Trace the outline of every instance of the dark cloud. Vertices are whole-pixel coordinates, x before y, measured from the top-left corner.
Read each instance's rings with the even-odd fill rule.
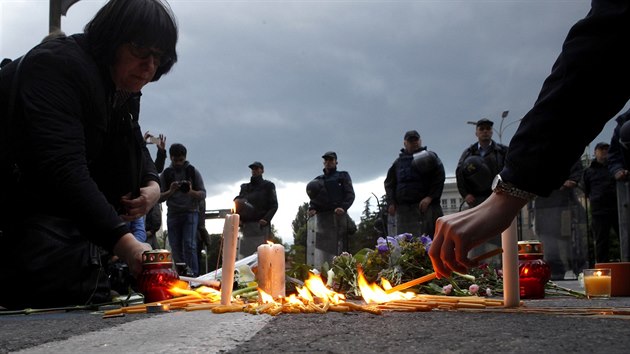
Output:
[[[571,25],[587,14],[590,3],[583,1],[286,1],[266,2],[170,1],[180,26],[179,61],[170,74],[144,90],[141,121],[144,129],[167,135],[168,143],[181,142],[188,146],[190,161],[200,169],[208,182],[209,194],[220,194],[225,186],[249,178],[248,163],[257,159],[266,165],[266,174],[283,180],[305,183],[321,171],[321,153],[332,149],[339,154],[340,167],[351,172],[355,182],[368,181],[384,175],[402,145],[404,132],[413,128],[419,131],[425,144],[442,158],[448,174],[452,174],[462,150],[474,140],[474,127],[465,123],[486,117],[498,122],[502,111],[510,110],[506,123],[516,122],[531,107]],[[3,13],[0,52],[4,56],[19,56],[47,34],[47,0],[2,2]],[[61,22],[66,33],[79,32],[104,1],[81,1],[72,6]],[[512,124],[505,129],[502,140],[507,143],[518,125]],[[612,122],[596,140],[608,140],[612,132]]]

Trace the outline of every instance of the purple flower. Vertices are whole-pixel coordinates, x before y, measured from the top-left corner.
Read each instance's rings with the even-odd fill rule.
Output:
[[[387,236],[387,242],[389,243],[395,248],[399,247],[399,243],[397,239],[396,238],[391,236]]]
[[[428,236],[426,235],[422,235],[420,238],[421,243],[422,243],[427,251],[428,251],[432,243],[432,239]]]
[[[404,234],[400,234],[395,237],[398,242],[400,242],[404,241],[409,242],[413,240],[413,235],[410,233],[402,233]]]
[[[377,245],[377,249],[380,254],[381,252],[381,254],[389,251],[389,249],[388,245],[384,243],[385,244],[381,244]]]
[[[443,291],[445,295],[449,295],[452,292],[453,286],[452,284],[448,284],[448,285],[443,286]]]

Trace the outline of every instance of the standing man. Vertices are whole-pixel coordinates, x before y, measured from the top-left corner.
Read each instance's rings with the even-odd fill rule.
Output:
[[[187,150],[183,144],[175,143],[170,146],[169,151],[171,165],[164,170],[160,177],[162,192],[160,202],[166,201],[167,211],[168,240],[171,247],[174,263],[184,263],[190,268],[191,276],[198,276],[199,268],[196,249],[197,245],[197,233],[199,218],[199,203],[207,197],[202,177],[198,170],[186,160]]]
[[[551,280],[563,280],[568,269],[573,269],[575,275],[580,274],[577,268],[581,267],[582,259],[574,259],[576,255],[572,250],[576,245],[574,232],[579,232],[575,226],[578,222],[581,205],[577,199],[576,188],[583,174],[583,167],[579,158],[572,167],[569,176],[560,187],[554,190],[546,197],[538,197],[533,201],[534,217],[534,233],[543,244],[544,258],[551,268]]]
[[[614,230],[616,235],[619,235],[619,223],[617,203],[617,196],[616,181],[614,177],[608,170],[608,152],[610,145],[604,142],[600,142],[595,146],[594,153],[595,157],[589,166],[584,171],[583,179],[585,196],[589,199],[591,206],[591,216],[592,222],[591,226],[594,238],[595,252],[595,263],[607,262],[611,259],[610,254],[610,230]]]
[[[240,214],[242,238],[240,238],[238,250],[238,259],[242,259],[256,252],[258,246],[271,239],[271,221],[278,208],[278,204],[275,186],[271,181],[263,179],[264,167],[261,162],[256,161],[248,166],[251,170],[251,175],[250,182],[241,185],[239,195],[235,198],[237,213]]]
[[[478,141],[469,146],[462,154],[459,160],[456,171],[457,186],[460,194],[466,203],[471,208],[477,206],[489,197],[492,193],[491,187],[493,179],[504,167],[505,157],[507,153],[507,146],[497,143],[492,139],[493,133],[493,122],[488,119],[484,118],[477,121],[475,133]],[[487,243],[474,248],[469,254],[470,258],[480,255],[493,249],[501,246],[501,236],[498,234]],[[499,255],[485,261],[496,265],[501,265],[501,256]]]
[[[460,194],[469,207],[473,207],[478,205],[486,199],[492,192],[491,186],[493,178],[503,169],[504,165],[505,157],[507,153],[507,146],[496,142],[492,140],[493,132],[493,122],[488,119],[484,118],[476,122],[476,129],[475,134],[478,140],[477,142],[469,146],[462,154],[459,160],[456,171],[457,185]]]
[[[620,260],[624,262],[630,261],[630,195],[630,122],[630,110],[627,110],[615,119],[617,123],[613,132],[608,153],[608,168],[610,173],[615,177],[616,183],[618,201],[617,201],[619,225],[619,238]]]
[[[330,150],[322,156],[324,165],[323,174],[318,176],[307,185],[307,193],[310,199],[308,214],[311,218],[316,216],[315,221],[314,237],[307,244],[307,262],[318,269],[325,261],[332,265],[332,259],[347,249],[348,242],[347,238],[349,234],[353,233],[351,229],[353,224],[347,214],[347,210],[352,206],[355,196],[351,178],[347,171],[337,171],[337,154]]]
[[[395,218],[395,230],[389,230],[390,234],[411,233],[416,236],[425,235],[433,235],[437,218],[442,216],[441,199],[445,178],[445,173],[443,165],[437,154],[422,147],[419,133],[415,129],[405,132],[403,143],[405,147],[401,149],[399,156],[388,170],[384,184],[387,200],[389,217]]]

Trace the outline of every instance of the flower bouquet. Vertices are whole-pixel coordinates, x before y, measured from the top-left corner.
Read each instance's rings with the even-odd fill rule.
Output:
[[[334,258],[331,269],[332,282],[329,278],[328,283],[332,285],[333,290],[344,293],[349,297],[360,297],[360,291],[357,283],[358,269],[361,268],[366,279],[370,283],[377,283],[382,278],[386,279],[394,286],[434,272],[428,253],[432,240],[428,235],[417,237],[407,233],[395,236],[380,237],[374,249],[365,248],[353,255],[345,252]],[[486,296],[503,295],[503,281],[501,271],[486,263],[482,263],[478,266],[469,270],[468,274],[453,273],[453,277],[434,280],[406,290],[430,294],[465,296],[475,295],[480,296]],[[556,295],[568,295],[577,296],[575,292],[554,286],[551,294]]]

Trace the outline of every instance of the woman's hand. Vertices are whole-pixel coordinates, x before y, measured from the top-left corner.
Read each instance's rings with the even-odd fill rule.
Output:
[[[128,265],[131,275],[136,277],[142,273],[142,255],[144,252],[152,249],[150,245],[146,243],[139,242],[130,232],[122,236],[115,245],[113,250],[115,255],[119,257],[122,261]]]

